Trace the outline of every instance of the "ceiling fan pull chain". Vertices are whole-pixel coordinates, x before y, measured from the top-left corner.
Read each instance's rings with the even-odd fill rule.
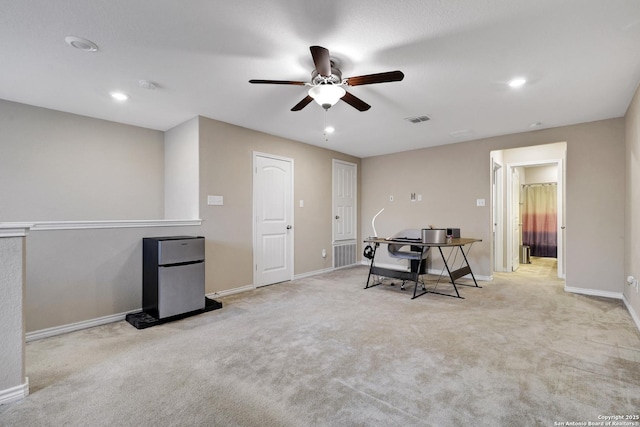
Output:
[[[324,130],[325,142],[328,142],[327,122],[327,118],[329,109],[325,109],[324,119],[324,123],[323,130]]]

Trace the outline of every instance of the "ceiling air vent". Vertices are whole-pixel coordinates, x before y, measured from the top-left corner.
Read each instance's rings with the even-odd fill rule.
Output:
[[[425,122],[430,120],[430,117],[423,115],[424,116],[412,117],[408,117],[403,120],[405,120],[415,124],[422,122]]]

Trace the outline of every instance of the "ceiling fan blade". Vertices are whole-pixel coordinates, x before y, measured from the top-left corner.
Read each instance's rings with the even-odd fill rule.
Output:
[[[346,79],[346,83],[350,86],[354,86],[371,84],[389,82],[400,81],[404,79],[404,74],[400,71],[389,71],[391,72],[386,72],[367,75],[352,77]]]
[[[249,80],[249,83],[256,84],[272,84],[291,85],[303,85],[307,84],[304,82],[295,81],[273,80],[265,80],[256,79],[252,80]]]
[[[313,99],[311,96],[307,95],[307,96],[292,108],[291,111],[299,111],[309,104]]]
[[[346,93],[341,99],[345,102],[362,112],[362,111],[366,111],[371,108],[371,106],[363,101],[359,98],[353,95],[348,92],[346,92]]]
[[[311,46],[310,49],[316,69],[317,73],[322,76],[326,77],[331,76],[331,64],[329,52],[326,48],[319,46]]]

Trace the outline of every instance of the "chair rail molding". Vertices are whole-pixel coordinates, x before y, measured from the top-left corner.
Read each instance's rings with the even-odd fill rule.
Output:
[[[197,226],[202,225],[202,219],[160,219],[158,220],[99,220],[77,221],[37,221],[28,224],[26,223],[0,222],[0,237],[2,237],[3,227],[10,231],[13,227],[17,230],[22,226],[26,226],[32,231],[70,230],[87,229],[129,228],[160,227]]]

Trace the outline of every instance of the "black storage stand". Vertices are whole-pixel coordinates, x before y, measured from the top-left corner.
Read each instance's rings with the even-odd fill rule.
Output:
[[[204,238],[188,236],[172,236],[168,237],[143,238],[143,282],[142,297],[143,313],[126,314],[126,320],[136,328],[141,329],[209,311],[223,307],[221,303],[204,296],[204,288],[205,283],[204,276],[205,267]]]
[[[128,314],[126,316],[126,321],[138,329],[143,329],[172,321],[178,320],[198,314],[222,308],[222,303],[204,296],[205,302],[205,308],[165,318],[160,319],[144,312]]]

